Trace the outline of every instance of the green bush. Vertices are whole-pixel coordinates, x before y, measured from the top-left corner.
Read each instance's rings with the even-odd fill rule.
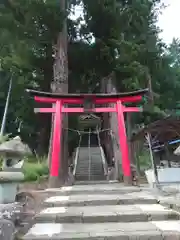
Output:
[[[40,157],[38,156],[36,157],[33,155],[29,156],[27,156],[24,158],[26,162],[31,163],[43,163],[47,162],[47,156]]]
[[[47,164],[43,162],[44,163],[37,163],[39,162],[34,163],[30,162],[25,162],[24,166],[23,167],[23,172],[25,177],[25,181],[36,181],[40,180],[40,178],[48,176],[49,170]]]
[[[5,135],[0,136],[0,144],[1,144],[12,139],[10,137],[11,134],[7,134]]]

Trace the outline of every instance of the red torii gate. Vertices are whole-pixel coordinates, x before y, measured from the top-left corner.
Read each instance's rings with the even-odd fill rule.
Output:
[[[122,168],[124,176],[124,180],[131,183],[131,171],[129,155],[128,150],[128,144],[127,140],[125,123],[124,118],[124,112],[141,112],[143,108],[133,107],[127,107],[122,104],[127,103],[137,102],[141,101],[143,96],[150,90],[144,89],[132,92],[125,93],[109,94],[58,94],[43,92],[27,89],[26,91],[31,94],[34,98],[36,102],[47,103],[53,104],[53,107],[49,108],[43,108],[35,109],[35,112],[44,113],[54,113],[54,123],[52,143],[52,155],[50,173],[51,176],[58,177],[61,160],[60,159],[61,146],[62,126],[62,113],[80,113],[87,112],[103,113],[107,112],[108,113],[113,112],[117,113],[118,128],[120,147],[122,159]],[[94,104],[106,104],[110,103],[115,105],[112,107],[95,107],[91,105],[91,109],[83,107],[65,107],[64,104],[83,104],[88,101]]]

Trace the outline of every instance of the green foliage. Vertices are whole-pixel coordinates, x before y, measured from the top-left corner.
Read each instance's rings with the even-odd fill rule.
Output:
[[[10,76],[13,74],[13,89],[11,95],[6,132],[11,132],[12,136],[17,134],[19,127],[21,137],[38,154],[47,155],[50,119],[47,115],[37,116],[33,113],[34,103],[24,92],[25,88],[33,88],[45,91],[50,91],[53,77],[53,69],[55,45],[64,20],[67,15],[68,31],[68,40],[69,92],[99,92],[102,78],[114,72],[116,79],[116,86],[119,92],[148,87],[151,82],[154,99],[154,106],[150,111],[133,118],[136,124],[147,123],[176,112],[179,101],[180,83],[180,43],[178,39],[173,40],[171,46],[166,46],[158,36],[159,30],[156,25],[159,12],[159,0],[130,1],[120,0],[69,0],[67,13],[61,11],[58,0],[19,0],[12,1],[7,0],[0,4],[0,117],[2,118]],[[75,20],[70,19],[70,7],[79,5],[83,6],[82,17]],[[69,128],[77,128],[77,116],[69,117]],[[69,140],[69,145],[74,145],[76,137],[71,133]],[[38,174],[32,171],[33,178]],[[40,164],[45,161],[39,160]],[[29,160],[29,164],[34,162]]]
[[[23,172],[25,176],[24,182],[25,181],[29,182],[33,181],[37,181],[41,179],[43,177],[47,177],[49,172],[48,167],[46,163],[47,162],[25,162],[24,166],[23,167]]]
[[[0,136],[0,144],[1,144],[9,140],[10,140],[10,134],[5,134],[7,135]]]
[[[8,82],[7,80],[13,72],[13,83],[9,109],[8,112],[8,119],[9,119],[6,130],[8,132],[12,132],[13,135],[17,135],[17,130],[21,124],[21,130],[20,134],[23,140],[29,144],[34,149],[36,148],[38,140],[40,133],[38,130],[42,128],[47,129],[46,135],[48,139],[49,134],[48,129],[45,125],[48,120],[48,117],[44,116],[47,121],[43,121],[39,116],[35,116],[33,112],[34,102],[25,93],[25,88],[38,88],[45,91],[50,91],[50,85],[53,78],[53,56],[54,50],[53,48],[57,40],[58,34],[62,27],[62,22],[65,14],[61,12],[58,1],[54,0],[40,1],[31,0],[27,1],[10,1],[8,0],[0,3],[0,70],[2,70],[0,85],[1,89],[0,94],[0,98],[2,106],[2,111],[0,108],[0,114],[2,117],[8,86]],[[48,146],[43,147],[48,149]]]
[[[146,149],[145,148],[143,152],[142,150],[142,153],[138,156],[138,160],[136,161],[140,161],[138,163],[141,169],[141,171],[147,170],[148,169],[152,167],[151,159],[150,158],[150,154],[148,150]]]

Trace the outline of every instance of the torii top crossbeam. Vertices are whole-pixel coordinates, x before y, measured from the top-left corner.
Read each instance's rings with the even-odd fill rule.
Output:
[[[147,89],[143,89],[136,91],[123,93],[109,94],[110,93],[105,94],[101,93],[91,94],[82,93],[74,94],[70,93],[68,94],[64,94],[45,92],[28,89],[26,90],[31,96],[35,97],[35,100],[40,101],[40,97],[41,98],[41,102],[47,102],[47,99],[49,99],[48,102],[56,102],[57,99],[61,99],[64,103],[70,103],[74,102],[71,100],[75,100],[78,101],[78,100],[82,101],[85,99],[90,98],[96,102],[103,103],[103,102],[108,103],[109,103],[109,99],[111,103],[117,101],[117,99],[121,99],[122,102],[134,102],[139,101],[143,98],[141,97],[146,94],[149,90]],[[46,100],[44,99],[45,97],[46,99]]]
[[[44,108],[36,109],[36,112],[45,113],[54,113],[54,126],[53,130],[52,151],[52,157],[50,174],[54,177],[57,177],[59,173],[60,163],[61,140],[62,126],[62,113],[72,113],[79,112],[77,113],[90,112],[117,112],[117,118],[119,134],[120,147],[122,159],[122,166],[125,179],[129,182],[131,178],[131,172],[129,156],[128,151],[128,145],[127,141],[125,124],[124,119],[124,112],[139,112],[143,109],[136,107],[127,107],[122,104],[124,103],[137,102],[141,101],[143,96],[150,90],[146,89],[142,89],[137,91],[124,93],[110,94],[104,94],[100,93],[96,94],[82,94],[84,93],[76,94],[59,94],[47,92],[43,92],[34,90],[27,89],[26,91],[32,96],[34,97],[35,101],[45,103],[49,103],[53,104],[53,108]],[[114,107],[95,107],[94,104],[107,104],[109,103],[114,103]],[[64,107],[64,104],[84,104],[84,107]],[[84,103],[88,103],[88,105]]]

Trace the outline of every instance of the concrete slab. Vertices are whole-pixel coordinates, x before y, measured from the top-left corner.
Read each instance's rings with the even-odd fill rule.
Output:
[[[170,231],[171,233],[171,239],[174,240],[174,237],[180,237],[180,221],[177,221],[176,229],[174,226],[174,221],[168,221],[168,229],[164,230],[163,226],[164,222],[157,222],[123,223],[115,223],[83,224],[60,224],[56,223],[52,224],[48,223],[40,224],[35,224],[29,232],[25,235],[24,240],[49,240],[49,239],[53,240],[62,239],[102,239],[142,239],[140,240],[150,239],[155,240],[160,239],[168,239],[163,237]]]
[[[90,180],[92,181],[77,181],[76,180],[75,185],[89,185],[104,184],[111,184],[118,183],[120,182],[116,180],[110,181],[105,180],[101,181],[94,181]]]
[[[117,192],[121,194],[126,193],[139,192],[143,190],[139,187],[131,186],[124,186],[120,183],[114,183],[112,184],[105,184],[87,185],[77,185],[64,187],[57,189],[47,189],[44,191],[49,192],[58,193],[62,195],[73,194],[80,194],[84,193],[95,194],[99,193],[104,194],[110,194],[115,192],[115,193]],[[147,191],[150,188],[146,188]],[[144,191],[144,188],[143,189]]]
[[[159,221],[153,221],[152,223],[158,228],[162,231],[175,231],[180,233],[180,221],[163,221],[157,222]]]
[[[132,205],[121,205],[117,206],[112,205],[112,206],[108,205],[104,206],[95,206],[73,207],[54,207],[45,209],[35,216],[36,222],[44,223],[46,222],[71,223],[75,222],[78,223],[93,223],[98,222],[96,223],[113,222],[130,222],[134,221],[137,222],[141,222],[151,220],[161,220],[176,219],[180,219],[179,215],[175,212],[157,204],[149,205]]]
[[[137,192],[139,193],[125,194],[94,194],[90,195],[84,194],[79,195],[59,196],[54,196],[46,199],[45,201],[45,205],[48,206],[85,206],[90,205],[94,206],[105,205],[118,205],[123,204],[127,205],[139,203],[140,204],[156,204],[157,202],[156,198],[152,196],[152,195],[145,192]]]

